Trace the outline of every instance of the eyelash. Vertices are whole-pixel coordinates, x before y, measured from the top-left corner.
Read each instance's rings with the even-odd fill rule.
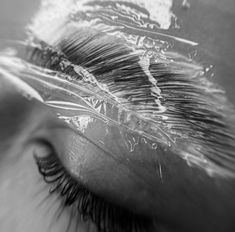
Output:
[[[83,221],[87,221],[89,219],[96,224],[99,232],[140,232],[148,231],[147,229],[150,224],[150,222],[142,217],[134,215],[114,205],[107,202],[98,196],[95,195],[71,176],[63,166],[56,153],[52,146],[48,142],[42,141],[45,145],[50,147],[51,151],[48,155],[44,157],[39,157],[36,153],[34,156],[38,169],[39,173],[42,175],[45,182],[50,185],[49,195],[50,194],[58,193],[62,198],[62,201],[65,207],[75,207],[77,211],[82,217]]]

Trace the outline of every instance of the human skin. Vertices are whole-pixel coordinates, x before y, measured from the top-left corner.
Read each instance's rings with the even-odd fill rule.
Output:
[[[27,143],[30,139],[34,138],[44,137],[52,140],[51,143],[58,143],[64,139],[64,134],[67,134],[67,143],[72,136],[72,132],[67,129],[63,129],[63,138],[50,128],[52,124],[59,127],[60,124],[43,105],[34,101],[29,101],[17,93],[15,86],[5,78],[2,78],[0,87],[1,111],[0,118],[1,126],[1,165],[0,174],[1,178],[0,183],[1,193],[0,204],[5,206],[2,207],[0,226],[6,231],[31,231],[33,226],[34,231],[45,231],[53,220],[54,212],[59,204],[56,200],[56,196],[50,196],[49,202],[55,203],[51,211],[45,212],[49,209],[45,207],[37,207],[43,197],[47,195],[48,189],[46,185],[39,177],[33,157],[33,149],[43,149],[38,152],[43,152],[45,148],[34,142]],[[151,199],[150,203],[143,207],[143,212],[151,205],[151,216],[156,217],[162,217],[162,220],[177,227],[186,224],[182,227],[187,231],[193,229],[203,231],[223,231],[234,230],[231,227],[232,216],[235,208],[235,204],[231,200],[234,195],[234,181],[229,179],[219,178],[211,178],[201,170],[190,167],[182,160],[173,154],[164,154],[159,151],[159,159],[164,163],[168,163],[164,167],[164,172],[167,184],[161,189],[158,188],[160,184],[160,178],[156,180],[155,184],[151,190],[155,193],[155,199]],[[68,215],[65,213],[52,227],[52,231],[65,231],[65,225]],[[150,170],[150,174],[142,175],[151,182],[153,178],[151,168],[146,165],[144,169],[140,167],[136,167],[137,172],[144,173],[144,170]],[[231,64],[231,60],[228,60],[227,65],[224,69],[220,69],[227,73],[234,69]],[[234,81],[230,78],[230,86],[225,86],[228,90],[230,98],[232,98],[232,94],[229,89]],[[145,185],[135,176],[137,186]],[[113,194],[113,198],[116,200],[120,187],[117,187],[117,191]],[[217,57],[221,50],[216,51],[210,56]],[[81,225],[80,232],[86,231],[85,226]],[[178,211],[179,207],[185,213],[179,214]],[[221,11],[221,18],[225,13]],[[218,34],[218,41],[222,41]],[[174,188],[174,194],[170,191]],[[187,202],[185,196],[189,197]],[[17,117],[12,117],[12,115],[17,115]],[[120,204],[125,204],[125,202],[120,202]],[[167,202],[170,206],[166,207]],[[131,204],[135,205],[135,201]],[[210,51],[214,50],[207,48]]]
[[[135,208],[141,214],[160,218],[160,222],[170,231],[198,231],[233,231],[233,214],[235,207],[235,203],[231,200],[235,192],[233,179],[226,179],[222,177],[211,178],[202,170],[188,166],[186,162],[170,151],[166,152],[162,149],[158,149],[157,156],[152,149],[142,146],[134,156],[130,157],[129,166],[122,166],[125,157],[117,155],[115,160],[107,158],[104,154],[100,156],[101,162],[94,161],[95,157],[90,157],[84,164],[88,170],[92,169],[97,173],[95,177],[85,171],[85,178],[91,189],[96,190],[110,200],[131,209]],[[80,152],[79,147],[74,147],[70,145],[77,135],[60,121],[42,104],[34,100],[30,101],[19,93],[17,86],[2,75],[0,84],[1,88],[1,129],[1,182],[1,212],[0,227],[6,231],[30,231],[33,227],[35,231],[45,231],[49,228],[53,231],[65,231],[69,216],[69,210],[65,209],[61,217],[56,220],[56,216],[60,201],[56,196],[51,195],[47,198],[49,188],[40,177],[33,156],[34,152],[43,156],[48,153],[48,148],[39,143],[39,139],[43,138],[56,146],[58,150],[74,152]],[[163,179],[156,175],[156,171],[151,162],[156,162],[156,159],[161,162]],[[119,172],[116,185],[110,188],[107,184],[112,177],[110,173]],[[79,231],[84,232],[88,231],[84,224],[80,223]],[[145,195],[137,194],[135,189],[145,189]],[[111,138],[109,142],[111,143],[118,141]],[[127,175],[128,167],[133,171]],[[120,194],[125,194],[125,198],[120,198]],[[140,165],[140,159],[144,165]]]

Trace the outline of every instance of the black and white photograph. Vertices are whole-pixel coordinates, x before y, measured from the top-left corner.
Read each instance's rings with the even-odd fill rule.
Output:
[[[235,232],[235,0],[29,0],[0,0],[0,232]]]

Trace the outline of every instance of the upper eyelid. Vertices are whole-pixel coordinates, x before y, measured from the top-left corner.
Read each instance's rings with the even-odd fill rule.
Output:
[[[69,175],[79,182],[84,184],[90,191],[104,199],[122,208],[132,212],[134,209],[135,214],[148,218],[156,217],[157,212],[156,209],[158,202],[153,206],[152,193],[157,190],[153,185],[156,181],[156,170],[154,164],[156,160],[152,163],[144,164],[147,160],[149,161],[150,156],[154,156],[154,153],[150,154],[148,149],[142,152],[149,152],[145,155],[145,159],[140,157],[141,154],[126,162],[126,157],[121,154],[112,154],[108,155],[101,152],[98,147],[96,149],[95,144],[89,143],[89,139],[83,138],[85,139],[87,144],[85,149],[80,147],[85,141],[80,141],[80,137],[76,132],[72,132],[68,127],[66,130],[53,128],[48,139],[53,146],[59,159]],[[80,166],[72,162],[76,159],[81,160]],[[78,170],[78,174],[72,172],[74,168]],[[76,142],[76,149],[72,144],[74,143],[73,136]],[[141,189],[141,191],[136,192],[136,189]],[[144,196],[141,195],[145,192]],[[120,189],[122,190],[120,195]]]
[[[131,210],[125,207],[118,205],[117,202],[112,202],[107,200],[103,197],[94,193],[89,190],[89,187],[80,180],[71,175],[69,168],[65,166],[65,161],[61,160],[57,153],[58,149],[51,144],[52,143],[43,137],[39,142],[41,145],[47,147],[46,151],[52,150],[50,153],[42,154],[34,153],[34,157],[38,167],[40,173],[43,177],[47,184],[51,184],[50,190],[50,194],[54,194],[56,192],[60,194],[60,190],[62,198],[69,199],[68,190],[68,186],[64,185],[60,180],[61,179],[61,175],[65,176],[63,183],[66,179],[71,181],[75,184],[80,186],[82,192],[83,191],[84,197],[89,195],[96,203],[97,201],[97,208],[99,204],[104,204],[102,210],[106,210],[106,208],[110,207],[117,218],[111,223],[122,223],[121,226],[124,226],[131,225],[131,223],[136,223],[137,228],[143,228],[148,229],[152,224],[151,219],[147,217]],[[102,224],[93,214],[101,213],[99,209],[97,212],[93,212],[86,211],[82,208],[80,208],[79,211],[84,217],[88,216],[96,223],[98,223],[99,229]],[[79,200],[79,202],[83,205],[82,199]],[[73,202],[68,201],[69,206]],[[88,203],[87,208],[92,203]],[[105,220],[111,220],[112,218],[109,219],[105,218]],[[73,201],[75,203],[75,197]]]

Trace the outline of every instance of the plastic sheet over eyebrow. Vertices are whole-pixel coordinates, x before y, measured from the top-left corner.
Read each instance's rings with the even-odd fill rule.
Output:
[[[146,4],[132,1],[121,1],[116,4],[112,1],[109,2],[107,9],[103,8],[105,1],[63,1],[59,3],[51,1],[43,1],[42,8],[29,28],[31,35],[51,45],[59,47],[58,49],[67,50],[58,41],[70,26],[87,34],[83,28],[93,28],[106,34],[106,43],[112,37],[120,39],[137,53],[135,61],[142,69],[144,77],[148,77],[148,84],[139,92],[143,95],[137,100],[133,97],[124,97],[129,92],[139,94],[135,87],[135,80],[127,82],[134,88],[128,90],[128,83],[118,86],[107,79],[103,82],[97,80],[97,67],[88,67],[90,61],[85,57],[82,65],[75,64],[69,59],[60,63],[66,68],[72,67],[72,71],[81,78],[78,87],[72,80],[70,75],[63,75],[51,70],[44,70],[34,66],[29,67],[37,70],[40,78],[33,77],[33,83],[41,81],[37,87],[48,85],[52,89],[59,89],[64,96],[51,97],[46,94],[48,104],[59,111],[63,110],[64,115],[58,116],[84,131],[85,127],[89,125],[94,117],[104,121],[120,124],[126,128],[140,135],[154,140],[169,147],[173,146],[179,156],[186,160],[189,165],[195,165],[204,169],[211,175],[218,174],[226,177],[228,166],[233,169],[233,146],[234,136],[229,130],[225,121],[229,118],[230,106],[225,97],[225,93],[205,78],[206,69],[192,60],[191,55],[196,52],[195,48],[196,42],[170,35],[166,29],[173,25],[152,17]],[[146,107],[146,102],[143,96],[145,90],[155,95],[157,102],[150,101],[149,108]],[[82,114],[83,119],[87,122],[82,124],[79,116],[73,114],[78,110],[94,115],[92,117]],[[165,10],[171,20],[174,15],[171,10],[172,2],[168,1]],[[68,43],[83,43],[82,37],[73,38],[73,33]],[[187,54],[176,52],[176,45],[183,46]],[[86,52],[80,48],[73,55],[77,56]],[[219,141],[225,138],[224,145]],[[90,110],[84,110],[84,104]],[[220,168],[225,163],[226,169]],[[92,48],[97,48],[93,42]],[[100,43],[103,48],[107,45]],[[133,138],[134,143],[139,139]],[[54,76],[59,77],[56,82]],[[72,96],[79,91],[79,95]],[[110,72],[106,77],[111,77]],[[121,91],[121,86],[126,91]],[[45,50],[39,46],[39,50]],[[137,12],[140,17],[136,17]],[[47,93],[42,90],[42,94]],[[66,85],[73,86],[68,88]]]
[[[41,68],[25,62],[17,58],[4,56],[0,60],[2,66],[5,66],[3,70],[4,70],[17,79],[17,75],[41,95],[37,95],[33,94],[32,96],[44,102],[52,107],[63,110],[60,117],[65,119],[68,114],[71,120],[73,116],[82,115],[90,115],[93,117],[103,121],[108,124],[112,124],[123,127],[149,138],[155,139],[159,142],[169,144],[169,140],[167,136],[154,122],[153,119],[142,116],[124,104],[120,103],[111,95],[104,91],[97,85],[88,81],[79,81],[71,82],[66,80],[66,76],[61,73],[60,74],[50,70],[41,69]],[[31,92],[27,91],[29,95]],[[133,123],[138,121],[140,123]]]
[[[168,108],[166,112],[159,112],[155,114],[145,114],[138,111],[139,104],[133,106],[117,100],[122,98],[115,98],[115,94],[113,95],[105,88],[97,82],[96,78],[90,74],[83,67],[76,65],[72,65],[77,75],[76,79],[64,72],[58,72],[28,63],[15,57],[4,55],[1,58],[1,66],[13,75],[20,77],[38,91],[44,102],[55,109],[59,118],[63,119],[78,130],[85,131],[87,126],[95,120],[102,121],[107,129],[112,125],[119,127],[123,134],[123,140],[125,144],[127,134],[136,134],[127,140],[127,146],[130,152],[134,151],[135,145],[139,141],[138,136],[152,140],[152,147],[154,150],[158,143],[163,144],[170,149],[171,145],[176,152],[191,165],[193,164],[205,169],[209,172],[226,175],[225,170],[221,169],[208,159],[197,151],[192,150],[192,146],[195,142],[196,146],[201,146],[200,142],[202,138],[198,138],[199,143],[195,140],[194,135],[187,134],[190,129],[188,122],[173,108],[172,115]],[[180,85],[185,84],[184,91],[194,83],[196,88],[196,82],[191,83],[179,78],[178,75],[174,74],[179,79],[175,83],[171,81],[161,83],[161,77],[157,83],[161,89],[168,88],[173,84],[176,92],[172,100],[173,105],[177,102],[177,83]],[[180,68],[183,63],[179,66],[176,62],[171,65],[172,70],[182,72]],[[189,64],[184,66],[184,75],[187,75],[187,69],[192,70],[197,67]],[[190,141],[191,145],[189,151],[179,139]],[[166,98],[171,103],[168,93],[161,92]],[[158,66],[156,72],[153,69],[151,72],[160,75]],[[86,120],[86,124],[81,125],[81,117]],[[178,119],[179,124],[174,120],[178,113]],[[191,75],[192,80],[199,77]],[[191,92],[194,99],[196,92]],[[207,90],[212,92],[213,88]],[[182,134],[185,130],[186,134]],[[171,125],[169,128],[165,127]]]

